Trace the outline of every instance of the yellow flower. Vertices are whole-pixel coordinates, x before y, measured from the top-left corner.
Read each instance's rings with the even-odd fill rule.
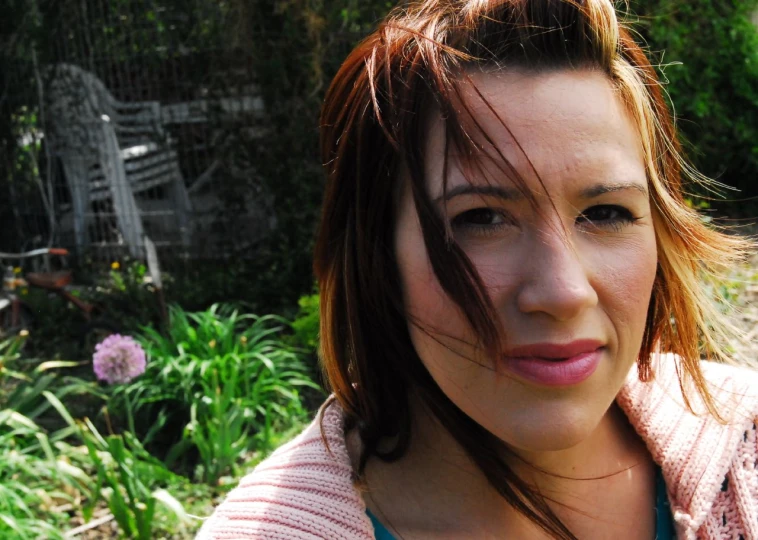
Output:
[[[209,342],[210,349],[211,348],[215,348],[216,344],[216,340],[214,339]]]
[[[247,343],[247,337],[243,335],[243,336],[240,337],[240,341],[243,345]]]
[[[28,294],[28,289],[26,288],[22,288],[21,291],[21,295],[25,296],[26,295]]]
[[[22,268],[20,267],[16,267],[13,269],[13,273],[17,275],[21,274],[22,272]]]
[[[120,263],[117,261],[115,261],[111,263],[111,269],[114,270],[119,270],[120,268]]]

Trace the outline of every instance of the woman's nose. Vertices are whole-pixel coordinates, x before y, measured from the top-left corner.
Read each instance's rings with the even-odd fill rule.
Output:
[[[581,256],[567,238],[560,234],[549,234],[542,237],[535,245],[521,269],[522,277],[517,299],[518,308],[523,313],[544,313],[560,321],[571,320],[584,310],[597,304],[598,300],[597,294],[590,281],[589,270],[582,260]]]

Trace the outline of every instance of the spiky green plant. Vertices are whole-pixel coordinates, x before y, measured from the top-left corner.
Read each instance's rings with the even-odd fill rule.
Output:
[[[115,388],[111,408],[117,410],[129,401],[135,414],[151,427],[141,434],[144,443],[156,442],[169,424],[180,422],[184,429],[172,441],[160,441],[172,447],[166,454],[166,461],[171,467],[194,449],[200,457],[196,476],[212,485],[224,474],[233,472],[246,451],[271,449],[276,433],[289,430],[294,425],[302,425],[309,416],[302,399],[302,388],[318,390],[301,359],[303,352],[284,342],[281,335],[290,324],[280,317],[243,314],[231,306],[215,305],[203,312],[188,313],[177,307],[170,309],[170,323],[166,336],[150,326],[137,336],[148,355],[147,372],[131,383]]]

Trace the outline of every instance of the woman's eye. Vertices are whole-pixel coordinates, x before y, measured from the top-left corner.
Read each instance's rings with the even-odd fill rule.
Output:
[[[457,215],[451,222],[453,229],[485,234],[495,232],[501,228],[508,225],[510,222],[502,212],[489,208],[478,208],[466,211]]]
[[[638,220],[629,210],[623,207],[614,205],[596,205],[584,211],[577,221],[581,223],[587,223],[594,226],[610,228],[616,230],[621,229],[624,225],[633,223]]]

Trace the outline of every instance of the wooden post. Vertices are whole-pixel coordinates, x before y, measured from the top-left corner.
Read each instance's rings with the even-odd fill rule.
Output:
[[[146,234],[143,238],[147,261],[147,266],[158,298],[161,320],[165,330],[169,324],[167,308],[162,283],[162,279],[157,252],[155,245]]]

